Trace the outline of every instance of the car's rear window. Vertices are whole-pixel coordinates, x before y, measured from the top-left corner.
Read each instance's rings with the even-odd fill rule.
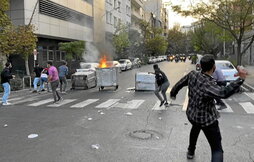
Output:
[[[119,63],[125,63],[125,60],[120,60]]]
[[[234,69],[233,65],[230,63],[225,62],[221,63],[216,63],[216,67],[220,68],[221,69]]]

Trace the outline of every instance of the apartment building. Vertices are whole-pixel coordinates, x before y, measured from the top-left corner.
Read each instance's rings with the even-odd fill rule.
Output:
[[[98,20],[105,12],[105,2],[101,0],[10,0],[10,9],[7,14],[8,14],[11,20],[14,25],[27,25],[31,22],[35,27],[35,32],[38,36],[37,51],[39,52],[37,56],[38,62],[45,65],[47,61],[54,61],[55,64],[59,63],[63,60],[65,60],[65,52],[59,50],[58,43],[62,42],[69,41],[81,40],[91,42],[96,42],[103,41],[102,37],[103,33],[100,29],[102,25],[101,21]]]
[[[138,31],[138,33],[141,33],[140,24],[141,21],[144,20],[145,20],[144,2],[143,0],[131,0],[131,29],[134,30]]]
[[[106,0],[105,5],[105,13],[102,19],[105,19],[106,25],[105,24],[106,41],[112,41],[112,37],[115,32],[116,28],[120,25],[118,24],[123,24],[129,26],[131,23],[131,0]]]

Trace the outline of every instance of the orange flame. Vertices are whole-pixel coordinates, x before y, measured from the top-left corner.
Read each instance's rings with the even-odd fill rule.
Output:
[[[107,64],[107,59],[105,55],[100,59],[99,68],[107,68],[108,67]]]

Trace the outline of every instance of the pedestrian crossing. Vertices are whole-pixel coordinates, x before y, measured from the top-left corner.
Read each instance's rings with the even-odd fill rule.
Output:
[[[21,105],[31,107],[40,107],[59,108],[63,108],[80,109],[88,107],[98,109],[110,109],[114,108],[123,109],[133,109],[131,110],[140,109],[146,109],[148,108],[154,111],[167,110],[176,105],[179,110],[186,111],[188,103],[188,99],[187,90],[185,97],[182,104],[174,104],[174,101],[169,107],[161,106],[160,108],[160,101],[139,99],[110,99],[105,100],[105,99],[94,98],[81,100],[79,99],[73,99],[66,97],[63,101],[56,103],[58,104],[53,104],[53,99],[51,98],[47,99],[43,99],[38,96],[30,96],[29,98],[23,97],[10,98],[9,101],[14,105]],[[223,100],[227,107],[228,108],[219,111],[222,113],[232,113],[243,112],[246,114],[254,114],[254,93],[244,93],[238,95],[246,95],[240,97],[246,100],[239,101],[240,96],[235,96],[228,99]],[[237,110],[240,107],[242,109],[241,111]]]

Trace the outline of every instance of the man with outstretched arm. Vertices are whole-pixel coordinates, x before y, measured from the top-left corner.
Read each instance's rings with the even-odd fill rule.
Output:
[[[214,99],[217,98],[227,98],[229,97],[239,90],[240,87],[243,83],[247,75],[247,71],[238,67],[238,75],[239,77],[236,81],[232,82],[227,86],[219,86],[214,79],[212,75],[216,68],[214,59],[212,55],[206,55],[200,60],[202,72],[192,71],[185,76],[179,81],[176,84],[172,89],[170,93],[170,97],[174,100],[178,93],[184,86],[188,86],[189,90],[189,98],[188,105],[186,113],[188,119],[192,125],[189,138],[189,145],[187,155],[187,159],[193,159],[195,152],[196,144],[198,136],[201,130],[203,131],[208,141],[211,148],[212,157],[211,160],[213,162],[223,162],[223,151],[221,143],[221,136],[218,119],[220,117],[219,113],[216,109]]]

